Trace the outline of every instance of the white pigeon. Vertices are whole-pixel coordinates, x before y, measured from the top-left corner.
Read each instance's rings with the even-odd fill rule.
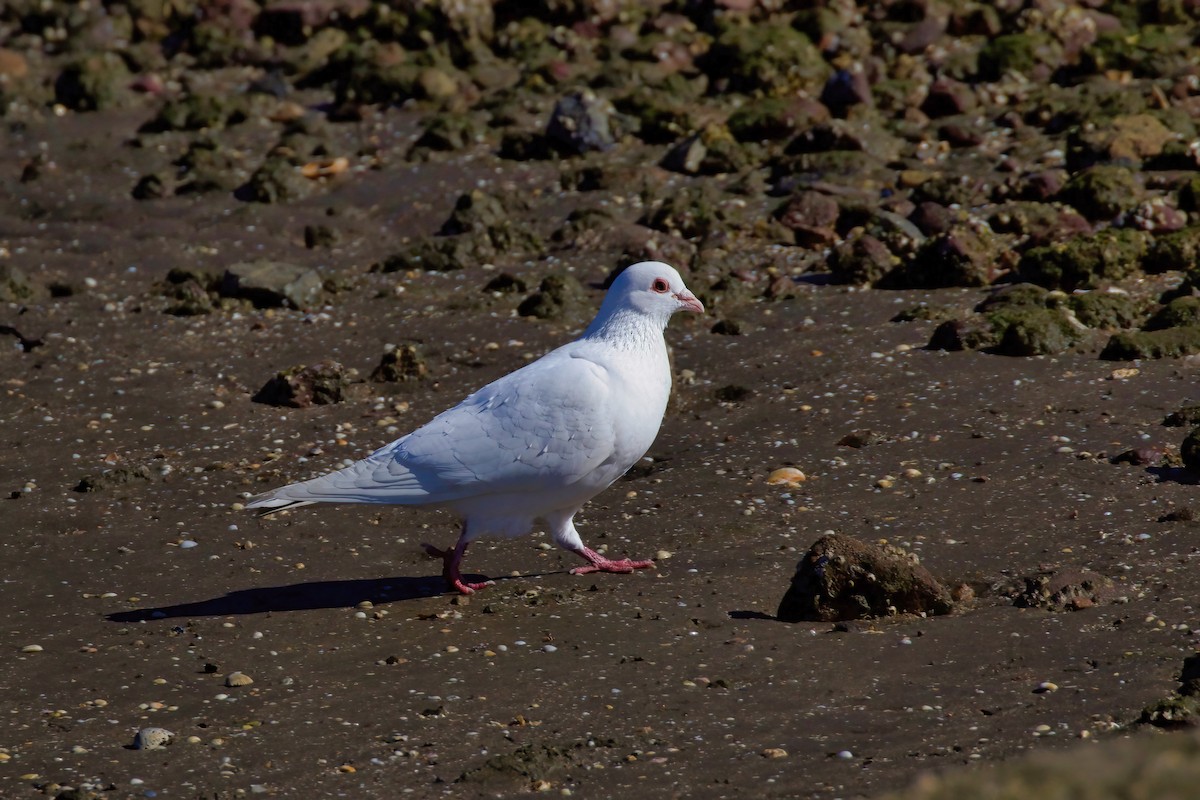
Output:
[[[574,574],[629,571],[653,566],[652,561],[609,560],[583,544],[572,519],[586,502],[613,483],[646,453],[659,431],[671,388],[671,372],[663,333],[672,315],[679,309],[703,313],[703,304],[688,290],[677,271],[665,263],[650,261],[631,265],[614,280],[596,316],[579,338],[482,388],[420,428],[343,469],[256,496],[246,506],[274,511],[319,502],[431,505],[451,509],[463,519],[461,535],[452,550],[423,545],[428,553],[444,559],[443,577],[456,590],[468,595],[491,582],[464,583],[460,568],[468,544],[482,536],[515,537],[529,533],[536,521],[543,520],[557,545],[583,557],[589,564],[570,571]]]

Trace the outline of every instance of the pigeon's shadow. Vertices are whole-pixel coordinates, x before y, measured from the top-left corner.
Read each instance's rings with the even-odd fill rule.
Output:
[[[185,617],[227,616],[334,608],[351,608],[367,599],[374,605],[436,596],[448,593],[445,580],[438,576],[322,581],[238,590],[219,597],[180,604],[121,612],[107,615],[109,621],[127,623]],[[483,576],[463,576],[468,581],[485,580]]]
[[[1177,483],[1183,485],[1200,485],[1200,477],[1195,472],[1183,467],[1150,467],[1145,471],[1155,477],[1157,483]]]

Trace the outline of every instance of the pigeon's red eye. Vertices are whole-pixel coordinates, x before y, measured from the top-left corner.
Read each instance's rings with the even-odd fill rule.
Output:
[[[656,278],[651,285],[652,290],[658,293],[666,293],[669,289],[669,284],[664,278]]]

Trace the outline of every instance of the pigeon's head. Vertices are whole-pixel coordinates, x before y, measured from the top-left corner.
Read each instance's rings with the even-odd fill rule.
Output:
[[[704,314],[704,306],[686,286],[678,272],[671,266],[662,262],[648,261],[634,264],[623,270],[613,282],[604,305],[614,302],[652,317],[659,318],[665,323],[675,311],[686,310]]]

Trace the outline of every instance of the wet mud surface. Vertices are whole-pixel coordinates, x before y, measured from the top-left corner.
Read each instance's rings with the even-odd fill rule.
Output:
[[[347,82],[293,62],[288,99],[244,88],[269,74],[260,55],[218,70],[196,49],[184,67],[110,44],[124,59],[111,105],[55,47],[35,48],[9,14],[0,71],[25,58],[33,82],[11,95],[0,133],[0,542],[0,797],[496,797],[539,791],[588,797],[878,797],[922,776],[1095,745],[1133,756],[1162,729],[1192,725],[1196,711],[1184,661],[1197,650],[1197,481],[1188,436],[1197,402],[1188,182],[1195,170],[1146,119],[1113,123],[1109,136],[1042,121],[1008,144],[1027,198],[1048,180],[1076,184],[1003,211],[959,118],[982,106],[997,131],[994,85],[1047,57],[983,44],[987,30],[925,31],[916,10],[870,24],[933,40],[906,44],[927,60],[941,43],[968,42],[978,61],[951,83],[922,79],[921,120],[878,84],[865,127],[888,141],[860,142],[850,127],[859,83],[833,81],[837,53],[825,49],[813,74],[740,69],[693,107],[718,111],[724,133],[627,98],[613,110],[574,88],[551,58],[490,113],[504,122],[463,138],[460,117],[498,91],[459,46],[478,35],[509,65],[540,57],[493,32],[436,27],[451,61],[385,81],[366,70]],[[239,508],[247,495],[336,468],[421,424],[471,391],[569,339],[590,319],[612,269],[645,256],[671,261],[711,309],[707,318],[677,318],[667,332],[677,382],[661,434],[646,459],[576,518],[584,541],[612,557],[655,558],[657,568],[628,575],[570,576],[575,560],[541,536],[474,544],[464,568],[497,584],[467,599],[450,594],[420,543],[450,544],[457,522],[438,510],[325,506],[261,518]],[[775,615],[811,545],[832,533],[860,542],[839,552],[914,565],[935,590],[926,616],[855,599],[853,581],[875,582],[869,561],[851,565],[847,618],[783,623]],[[1153,65],[1120,52],[1127,79],[1052,47],[1057,86],[1117,82],[1187,118],[1191,89],[1171,58],[1182,22],[1160,22]],[[692,42],[672,56],[687,79],[720,72],[706,57],[741,65],[755,47],[715,28],[689,29],[668,10],[630,26],[647,40]],[[815,131],[788,154],[771,125],[725,102],[788,92],[808,99],[782,116]],[[1139,207],[1097,189],[1095,165],[1136,175]],[[1048,176],[1033,156],[1073,137],[1070,163]],[[226,91],[238,107],[163,107]],[[257,28],[246,42],[285,41],[286,28]],[[833,154],[865,165],[862,175],[838,171]],[[582,76],[601,71],[574,42]],[[325,19],[303,35],[351,29]],[[852,56],[858,23],[841,31]],[[642,114],[636,137],[619,121]]]

